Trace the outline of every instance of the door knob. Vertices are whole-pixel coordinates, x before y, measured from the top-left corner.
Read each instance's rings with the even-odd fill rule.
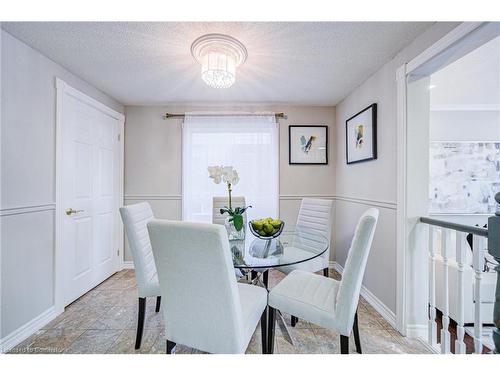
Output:
[[[75,214],[85,211],[83,210],[76,210],[72,208],[69,208],[65,210],[66,214],[69,216],[73,214]]]

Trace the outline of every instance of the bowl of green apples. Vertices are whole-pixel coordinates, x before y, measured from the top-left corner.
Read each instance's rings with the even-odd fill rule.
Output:
[[[249,227],[252,234],[258,238],[262,239],[266,239],[266,240],[278,237],[281,233],[285,225],[284,221],[279,219],[275,219],[268,217],[268,218],[256,220],[249,221]]]

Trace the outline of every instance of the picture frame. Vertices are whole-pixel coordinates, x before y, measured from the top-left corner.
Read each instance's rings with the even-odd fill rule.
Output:
[[[324,125],[289,125],[289,165],[328,165],[328,126]]]
[[[373,103],[353,116],[346,120],[346,163],[349,164],[364,162],[377,159],[377,104]]]

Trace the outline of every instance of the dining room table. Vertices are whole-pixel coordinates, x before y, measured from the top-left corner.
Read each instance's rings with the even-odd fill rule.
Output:
[[[246,234],[244,239],[235,239],[229,240],[234,266],[240,278],[244,278],[249,282],[255,285],[260,285],[268,290],[269,271],[272,269],[280,270],[280,268],[305,263],[323,255],[329,249],[329,241],[323,234],[316,230],[303,227],[289,227],[272,238],[255,237],[249,230]],[[278,325],[285,339],[294,346],[294,341],[282,314],[278,311],[277,318]]]

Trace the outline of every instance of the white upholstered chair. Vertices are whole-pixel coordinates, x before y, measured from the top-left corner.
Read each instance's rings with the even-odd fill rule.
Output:
[[[261,321],[263,352],[266,352],[267,334],[267,292],[264,288],[247,284],[237,283],[234,277],[234,269],[226,229],[220,225],[162,220],[153,220],[148,223],[148,227],[160,284],[161,293],[164,298],[162,309],[164,315],[167,350],[169,355],[177,343],[206,352],[215,353],[244,353],[260,319]],[[207,278],[200,277],[208,270],[211,276]]]
[[[139,349],[141,344],[143,330],[146,305],[146,297],[156,297],[156,312],[159,312],[161,301],[160,289],[158,279],[147,228],[147,222],[154,218],[150,205],[146,202],[130,205],[120,208],[120,212],[125,229],[133,259],[136,279],[138,287],[139,303],[137,331],[135,349]]]
[[[212,223],[217,224],[224,225],[227,214],[220,214],[220,209],[225,206],[229,206],[228,197],[213,197],[213,204]],[[239,207],[246,207],[245,197],[238,196],[236,197],[232,197],[232,208]],[[246,212],[242,215],[246,218]]]
[[[324,275],[328,277],[331,232],[333,219],[333,200],[305,198],[302,200],[296,224],[296,229],[317,232],[325,236],[328,241],[328,250],[319,257],[309,261],[289,266],[281,267],[278,269],[287,274],[297,269],[312,272],[323,271]],[[286,252],[293,256],[295,255],[288,248]],[[286,263],[286,259],[283,259],[283,263]],[[301,251],[299,248],[295,251]]]
[[[296,224],[296,229],[317,232],[323,235],[328,241],[328,250],[320,256],[309,261],[278,268],[282,272],[288,274],[295,270],[302,270],[310,272],[314,272],[323,271],[323,275],[328,277],[329,267],[331,232],[333,223],[333,201],[324,199],[306,198],[302,199]],[[294,248],[293,245],[287,249],[282,260],[285,264],[287,255],[293,258],[298,258],[296,252],[305,252],[299,248]],[[292,315],[290,324],[294,327],[298,321],[297,317]]]
[[[341,280],[340,282],[311,272],[296,270],[287,275],[269,294],[269,311],[268,352],[273,353],[274,341],[275,309],[285,312],[328,329],[332,329],[340,334],[341,354],[347,354],[349,350],[349,336],[353,330],[357,352],[361,354],[361,348],[357,320],[357,308],[362,281],[378,218],[378,209],[370,208],[360,218],[354,233]]]

